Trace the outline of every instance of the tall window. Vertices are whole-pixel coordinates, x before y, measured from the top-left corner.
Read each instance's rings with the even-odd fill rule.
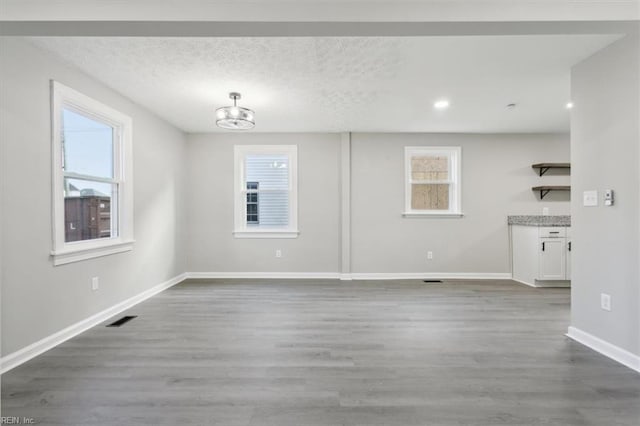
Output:
[[[461,169],[460,165],[461,147],[405,147],[405,171],[406,177],[405,200],[405,215],[461,215]]]
[[[259,238],[294,238],[298,235],[297,226],[297,147],[293,145],[262,145],[258,146],[238,145],[235,149],[235,236],[242,238],[252,237]]]
[[[116,177],[118,173],[114,166],[119,166],[118,162],[114,162],[114,152],[118,147],[114,140],[114,130],[112,126],[76,111],[71,107],[62,107],[62,167],[64,178],[63,190],[65,205],[64,217],[65,225],[65,242],[117,237],[118,233],[118,220],[117,195],[120,183]]]
[[[60,83],[53,82],[52,112],[53,132],[53,195],[54,207],[53,228],[54,264],[62,264],[131,249],[132,230],[131,163],[131,122],[130,118]]]

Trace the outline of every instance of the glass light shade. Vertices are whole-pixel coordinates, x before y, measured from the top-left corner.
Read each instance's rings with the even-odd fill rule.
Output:
[[[219,107],[216,111],[216,125],[224,129],[235,130],[247,130],[253,128],[255,125],[254,116],[254,112],[249,109],[236,106]]]

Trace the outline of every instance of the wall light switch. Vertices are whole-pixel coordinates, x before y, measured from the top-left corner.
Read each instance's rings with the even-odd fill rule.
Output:
[[[277,258],[281,258],[282,256],[282,250],[278,249],[275,252],[275,257]]]
[[[95,291],[99,289],[99,277],[93,277],[91,281],[92,286],[92,290]]]
[[[598,191],[596,190],[590,190],[588,191],[584,191],[583,194],[583,206],[598,206]]]

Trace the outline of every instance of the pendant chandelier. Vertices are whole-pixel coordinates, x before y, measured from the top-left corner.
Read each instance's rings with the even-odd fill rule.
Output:
[[[236,92],[232,92],[228,95],[233,101],[233,106],[227,106],[216,109],[216,125],[221,128],[231,130],[249,130],[255,126],[254,113],[255,112],[250,109],[237,106],[237,100],[241,98],[241,94]]]

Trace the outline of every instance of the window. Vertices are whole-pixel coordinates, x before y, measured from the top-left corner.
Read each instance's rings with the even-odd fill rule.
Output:
[[[461,147],[405,147],[405,171],[406,175],[405,202],[405,216],[461,216],[461,190],[460,186],[461,176]]]
[[[53,132],[52,136],[53,182],[53,259],[55,265],[131,250],[133,229],[133,206],[131,180],[131,119],[124,115],[60,83],[52,82],[52,114]]]
[[[258,225],[259,223],[258,205],[259,207],[258,196],[259,182],[247,182],[247,191],[246,198],[247,196],[246,211],[246,218],[247,224],[252,225]]]
[[[297,223],[297,147],[293,145],[262,145],[258,146],[242,145],[236,145],[235,150],[235,236],[239,238],[294,238],[298,236]]]

